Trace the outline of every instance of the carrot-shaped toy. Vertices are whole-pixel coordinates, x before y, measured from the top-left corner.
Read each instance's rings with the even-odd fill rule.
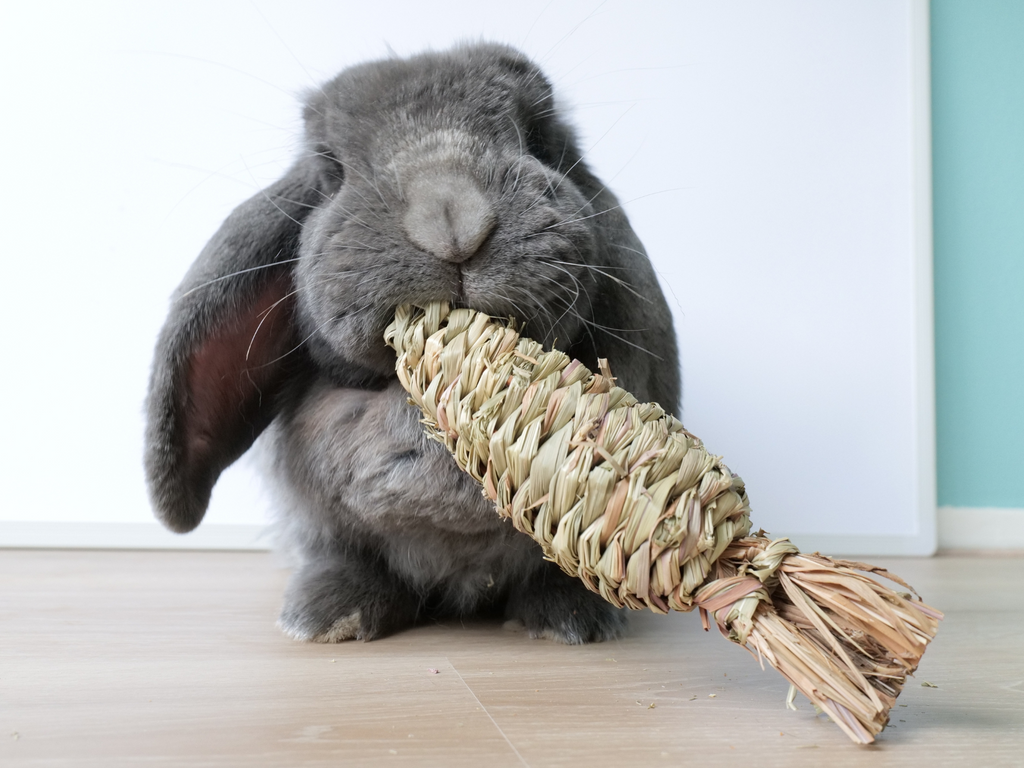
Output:
[[[699,610],[706,630],[713,619],[723,635],[774,667],[856,742],[870,743],[882,729],[908,675],[916,669],[942,615],[908,593],[891,590],[866,574],[883,576],[910,590],[900,579],[869,565],[800,552],[790,541],[750,532],[750,507],[742,480],[658,404],[642,403],[615,384],[606,366],[597,374],[558,350],[545,351],[539,343],[519,335],[510,322],[499,322],[482,313],[436,303],[423,308],[400,306],[384,340],[398,352],[397,373],[412,401],[422,410],[428,431],[450,450],[459,466],[475,478],[501,515],[540,544],[546,556],[615,605],[658,612]]]

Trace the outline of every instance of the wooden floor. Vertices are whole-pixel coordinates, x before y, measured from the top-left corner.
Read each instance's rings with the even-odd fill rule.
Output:
[[[901,697],[890,727],[873,747],[858,747],[801,699],[798,713],[784,709],[787,684],[771,669],[763,673],[748,655],[715,633],[703,633],[697,616],[633,614],[630,633],[620,642],[569,648],[503,629],[498,622],[423,626],[380,641],[329,646],[291,642],[273,625],[287,574],[265,553],[0,551],[0,766],[31,766],[365,766],[716,766],[1024,766],[1024,558],[875,559],[906,578],[948,616],[919,671]]]

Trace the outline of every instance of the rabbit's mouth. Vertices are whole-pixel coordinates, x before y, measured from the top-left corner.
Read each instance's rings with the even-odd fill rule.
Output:
[[[455,264],[455,283],[453,287],[451,303],[455,306],[460,307],[466,307],[465,286],[465,277],[462,264]]]

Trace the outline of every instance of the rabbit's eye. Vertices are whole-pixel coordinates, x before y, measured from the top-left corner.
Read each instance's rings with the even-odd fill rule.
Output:
[[[528,152],[545,165],[549,167],[553,167],[553,159],[550,155],[548,148],[543,139],[542,131],[534,124],[526,134],[526,143]]]
[[[535,75],[533,66],[524,58],[520,56],[510,56],[506,55],[500,57],[501,63],[510,71],[514,74],[520,77],[529,77]]]
[[[317,144],[313,150],[314,154],[323,158],[331,163],[335,168],[335,174],[338,181],[342,181],[344,177],[344,165],[330,147],[324,144]]]

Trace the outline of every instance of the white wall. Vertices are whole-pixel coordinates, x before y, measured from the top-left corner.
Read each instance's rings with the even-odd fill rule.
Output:
[[[911,9],[920,2],[639,2],[635,0],[485,4],[477,2],[258,2],[35,3],[8,10],[0,37],[0,92],[5,93],[3,216],[5,301],[0,304],[4,343],[1,544],[244,545],[267,519],[266,505],[244,464],[225,473],[203,527],[184,539],[159,532],[152,523],[141,475],[141,411],[152,348],[170,291],[231,207],[277,177],[296,150],[300,93],[356,61],[483,37],[517,44],[545,66],[579,123],[590,162],[620,196],[663,279],[682,340],[686,423],[747,480],[757,524],[809,548],[868,552],[929,551],[934,541],[929,391],[919,378],[931,351],[921,334],[919,249],[920,166],[913,161],[922,110],[915,111]]]

